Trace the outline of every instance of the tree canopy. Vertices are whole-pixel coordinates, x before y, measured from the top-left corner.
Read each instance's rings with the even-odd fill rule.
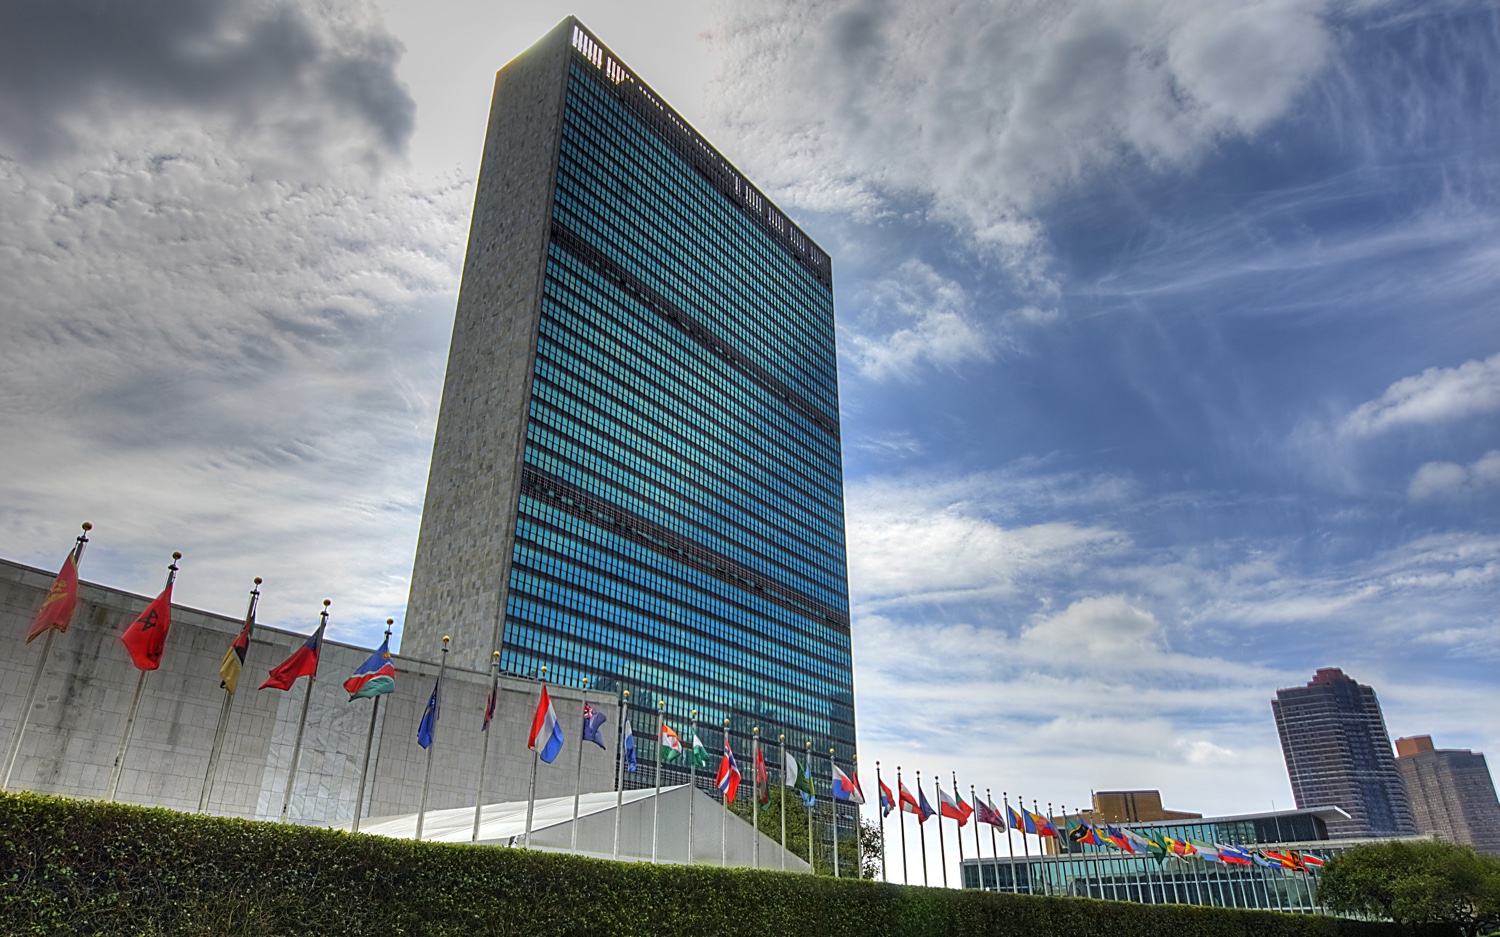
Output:
[[[1334,912],[1387,918],[1401,925],[1451,924],[1470,937],[1492,933],[1500,928],[1500,859],[1479,855],[1472,848],[1438,841],[1394,842],[1361,845],[1329,861],[1321,876],[1318,893],[1320,902]]]

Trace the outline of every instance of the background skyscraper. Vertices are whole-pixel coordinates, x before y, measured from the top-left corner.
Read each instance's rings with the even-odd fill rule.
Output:
[[[1429,735],[1396,739],[1397,765],[1404,783],[1418,832],[1434,834],[1449,841],[1472,846],[1483,853],[1500,856],[1500,803],[1484,755],[1467,750],[1436,750]]]
[[[1272,706],[1297,807],[1338,806],[1347,812],[1352,819],[1328,821],[1329,832],[1333,837],[1409,835],[1416,831],[1376,694],[1372,688],[1356,682],[1337,668],[1318,669],[1313,680],[1301,687],[1279,689]]]
[[[529,674],[546,664],[550,679],[632,691],[637,734],[652,737],[658,699],[672,721],[718,727],[728,718],[743,747],[754,725],[770,740],[787,730],[789,744],[852,760],[855,741],[831,260],[691,127],[571,18],[499,72],[476,197],[402,645],[412,655],[452,633],[454,665],[481,668],[498,646],[505,670]]]

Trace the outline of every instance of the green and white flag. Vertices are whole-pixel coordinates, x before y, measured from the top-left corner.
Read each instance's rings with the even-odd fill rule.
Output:
[[[691,761],[693,767],[697,769],[706,769],[710,767],[710,754],[694,731],[692,741]]]
[[[785,785],[794,789],[798,792],[804,804],[810,806],[815,802],[815,793],[811,777],[808,773],[804,772],[792,754],[788,752],[785,756],[785,762],[783,776]]]

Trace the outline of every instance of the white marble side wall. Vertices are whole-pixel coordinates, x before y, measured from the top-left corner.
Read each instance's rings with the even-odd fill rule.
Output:
[[[53,642],[12,780],[13,789],[103,798],[138,675],[117,638],[150,598],[84,583],[72,627]],[[174,606],[172,628],[160,670],[148,674],[117,796],[122,801],[196,811],[224,695],[219,686],[218,665],[242,622],[237,618]],[[265,819],[279,818],[307,679],[299,680],[290,692],[257,689],[268,671],[291,653],[306,637],[258,626],[233,705],[208,809],[216,814]],[[342,823],[352,818],[373,701],[349,699],[341,684],[372,651],[326,641],[313,689],[289,817],[297,823]],[[437,663],[396,656],[397,691],[381,698],[363,812],[368,817],[412,812],[419,806],[428,755],[416,742],[417,727],[437,675]],[[434,809],[472,804],[475,800],[484,734],[479,730],[489,686],[487,674],[449,667],[445,679],[427,803]],[[8,752],[42,648],[42,639],[26,646],[25,634],[54,574],[0,559],[0,759]],[[539,690],[533,681],[506,677],[490,741],[484,796],[488,803],[525,798],[533,759],[525,745]],[[577,689],[549,688],[568,742],[556,763],[538,768],[538,797],[573,792],[582,695]],[[613,790],[617,715],[614,699],[593,699],[608,716],[609,751],[588,744],[583,753],[583,791]]]

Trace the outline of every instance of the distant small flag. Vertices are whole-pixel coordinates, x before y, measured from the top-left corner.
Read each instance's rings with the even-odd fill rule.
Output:
[[[921,806],[915,796],[905,787],[904,782],[898,781],[899,795],[899,804],[902,812],[915,814],[920,816],[922,812]]]
[[[248,653],[248,648],[254,624],[254,611],[252,607],[237,637],[230,646],[221,662],[221,688],[232,694],[236,691],[239,678]]]
[[[1308,868],[1320,868],[1324,866],[1324,860],[1319,857],[1305,853],[1299,853],[1298,857],[1302,864]]]
[[[1112,825],[1105,825],[1103,829],[1103,835],[1107,841],[1116,847],[1128,853],[1134,854],[1136,850],[1130,839],[1119,829]]]
[[[1252,858],[1249,851],[1239,847],[1220,845],[1219,850],[1221,861],[1227,864],[1249,866],[1253,864]]]
[[[1007,824],[1003,816],[1002,816],[983,800],[976,799],[975,808],[977,822],[997,827],[1003,827]]]
[[[585,700],[582,712],[582,728],[581,735],[582,739],[593,743],[602,749],[606,749],[607,747],[600,730],[607,720],[606,714],[595,708]]]
[[[1096,828],[1086,821],[1079,819],[1076,826],[1071,827],[1068,836],[1069,840],[1076,843],[1094,845],[1104,845],[1107,841],[1103,839]]]
[[[1188,844],[1194,849],[1194,853],[1202,859],[1206,861],[1217,862],[1223,862],[1222,858],[1218,849],[1211,845],[1206,843],[1196,841],[1192,841]]]
[[[419,724],[418,733],[418,743],[424,749],[430,748],[435,739],[435,730],[439,715],[439,682],[435,681],[434,687]]]
[[[925,798],[925,792],[918,786],[917,794],[919,802],[920,811],[918,815],[920,822],[924,822],[936,813]]]
[[[527,748],[537,752],[541,760],[546,763],[552,763],[562,749],[564,742],[563,732],[554,712],[546,686],[542,685],[538,706],[534,716]]]
[[[1037,828],[1033,820],[1034,815],[1027,811],[1018,812],[1013,808],[1007,807],[1011,828],[1024,833],[1037,834]]]
[[[737,767],[729,740],[726,735],[723,754],[716,778],[716,786],[724,795],[727,803],[734,802],[738,788],[742,780],[740,771]]]
[[[78,575],[76,553],[70,552],[61,567],[29,629],[26,641],[28,644],[49,629],[64,633],[69,626],[75,610],[78,596]]]
[[[837,799],[861,805],[865,803],[864,796],[856,780],[847,775],[835,764],[831,766],[833,774],[832,780],[833,796]]]
[[[351,701],[357,698],[374,698],[394,691],[396,672],[391,660],[387,637],[378,649],[356,669],[353,675],[344,682],[343,686],[350,695]]]
[[[483,718],[482,731],[486,731],[495,715],[498,699],[498,683],[492,687],[488,696]]]
[[[895,798],[890,788],[882,780],[878,784],[880,795],[880,808],[882,816],[888,816],[890,812],[895,809]]]
[[[1058,838],[1058,833],[1055,827],[1049,819],[1036,813],[1027,811],[1028,815],[1030,819],[1033,830],[1038,836],[1045,836],[1054,838]]]
[[[694,730],[692,738],[691,759],[691,766],[696,769],[707,769],[710,764],[710,755]]]
[[[1251,858],[1255,865],[1267,868],[1282,868],[1282,864],[1266,855],[1263,851],[1252,851],[1250,854]]]
[[[171,623],[171,603],[172,585],[170,581],[162,592],[125,630],[121,639],[135,666],[142,671],[151,671],[159,668],[164,647]]]
[[[757,798],[762,810],[768,810],[770,805],[769,776],[763,748],[757,746],[755,764],[755,777]]]
[[[679,736],[671,727],[663,723],[661,728],[660,745],[660,757],[664,763],[673,763],[681,760],[683,756],[683,746]]]
[[[326,617],[311,636],[281,664],[270,671],[267,680],[261,685],[261,689],[270,688],[289,691],[296,679],[305,676],[315,676],[318,670],[320,649],[326,621]]]
[[[627,719],[624,728],[624,736],[622,748],[624,753],[626,769],[627,773],[634,773],[639,769],[636,754],[636,744],[631,724]]]
[[[934,785],[939,801],[939,812],[942,817],[956,820],[961,828],[965,825],[973,810],[959,798],[951,797],[935,781]]]

